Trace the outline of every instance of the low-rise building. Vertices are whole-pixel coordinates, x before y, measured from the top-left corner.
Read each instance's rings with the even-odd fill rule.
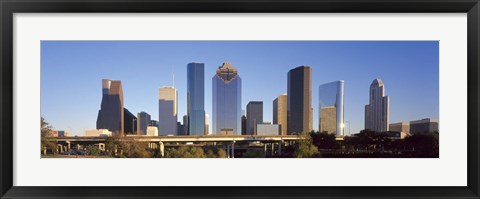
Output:
[[[434,132],[437,131],[438,133],[438,121],[434,119],[428,118],[423,119],[410,122],[410,132],[411,134],[424,133]]]
[[[91,130],[86,130],[85,132],[85,136],[90,137],[102,137],[106,136],[110,137],[112,136],[112,132],[107,129],[93,129]]]
[[[280,135],[280,128],[278,124],[263,123],[261,124],[257,124],[257,135]]]
[[[158,128],[155,126],[148,126],[147,129],[147,136],[158,136]]]

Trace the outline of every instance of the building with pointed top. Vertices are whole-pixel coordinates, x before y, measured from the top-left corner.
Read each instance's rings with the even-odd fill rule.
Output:
[[[371,84],[369,91],[370,91],[369,98],[369,104],[365,106],[365,129],[369,129],[378,132],[383,132],[389,130],[389,97],[385,95],[385,87],[381,79],[376,78]]]
[[[215,74],[212,79],[212,118],[212,134],[234,134],[238,135],[241,134],[241,79],[236,68],[226,61],[222,66],[218,67]]]
[[[177,97],[178,93],[176,88],[172,87],[163,87],[159,89],[159,110],[158,131],[159,135],[178,135],[177,128]]]

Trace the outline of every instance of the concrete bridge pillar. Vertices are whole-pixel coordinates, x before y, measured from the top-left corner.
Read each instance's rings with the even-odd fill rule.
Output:
[[[234,147],[235,143],[235,142],[234,140],[231,144],[231,158],[234,158],[234,149],[235,145]]]
[[[274,143],[270,143],[271,147],[271,156],[274,156],[274,150],[275,152],[274,147],[275,146]]]
[[[159,148],[161,156],[164,157],[164,144],[161,140],[159,143]]]
[[[281,139],[278,144],[279,148],[278,146],[278,153],[280,157],[281,155],[282,149],[282,145],[283,141]]]
[[[264,154],[266,154],[267,150],[267,143],[264,143]]]

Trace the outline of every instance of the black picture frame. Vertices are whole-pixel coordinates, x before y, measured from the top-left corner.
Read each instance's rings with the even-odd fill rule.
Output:
[[[154,0],[71,0],[0,0],[1,18],[1,39],[0,72],[1,76],[0,137],[0,195],[4,198],[135,198],[370,198],[374,197],[417,198],[480,198],[479,189],[479,138],[478,134],[479,92],[479,53],[480,39],[479,31],[480,7],[479,0],[334,0]],[[13,186],[13,107],[14,102],[13,94],[13,14],[18,13],[133,13],[155,12],[178,13],[198,13],[202,12],[215,13],[314,13],[318,12],[337,13],[467,13],[468,41],[468,161],[468,186],[462,187],[315,187],[136,187],[27,187]]]

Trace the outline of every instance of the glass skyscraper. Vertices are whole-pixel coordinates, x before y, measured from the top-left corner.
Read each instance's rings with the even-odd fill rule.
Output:
[[[187,66],[187,117],[188,121],[186,127],[188,130],[188,135],[205,135],[205,103],[204,105],[205,98],[204,63],[189,63]]]
[[[312,68],[309,66],[300,66],[293,69],[291,69],[288,73],[287,104],[287,134],[291,134],[306,133],[311,131],[313,126],[312,120],[313,116],[312,105],[312,95],[311,78]]]
[[[385,95],[385,88],[383,83],[381,79],[376,79],[371,83],[370,87],[369,104],[365,106],[365,129],[369,129],[378,132],[389,131],[389,97]]]
[[[246,134],[251,135],[257,135],[257,124],[262,124],[263,122],[263,102],[261,101],[250,101],[247,105],[247,130]]]
[[[344,80],[332,82],[331,83],[323,84],[319,86],[319,132],[325,132],[329,133],[334,134],[338,137],[344,136]]]
[[[241,79],[236,68],[226,61],[225,63],[216,70],[216,74],[212,77],[212,92],[213,96],[212,101],[212,134],[235,134],[237,135],[241,134],[241,114],[242,116],[241,107]]]

